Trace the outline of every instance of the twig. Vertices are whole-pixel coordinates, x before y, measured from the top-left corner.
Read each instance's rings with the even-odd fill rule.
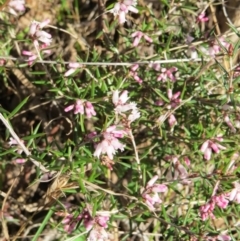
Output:
[[[163,114],[158,120],[156,125],[151,128],[153,129],[158,126],[159,127],[164,123],[166,119],[178,109],[186,103],[190,101],[191,101],[191,99],[195,96],[192,96],[187,99],[180,102],[180,104],[173,109],[166,112],[164,116]]]
[[[141,181],[142,179],[142,173],[141,168],[140,161],[137,148],[135,141],[135,139],[132,133],[132,130],[129,131],[129,136],[132,142],[133,147],[134,149],[135,157],[137,164],[138,171],[139,173],[139,177]]]
[[[234,26],[234,25],[228,16],[225,5],[224,0],[222,0],[222,5],[223,13],[225,17],[230,25],[230,26]]]
[[[24,114],[29,111],[32,111],[43,106],[53,102],[52,100],[48,100],[48,101],[43,102],[39,104],[33,106],[25,110],[21,111],[17,113],[11,118],[9,119],[13,119],[23,114]],[[58,96],[60,97],[56,97],[57,100],[63,98],[63,96]]]
[[[42,61],[43,61],[43,60],[40,53],[38,46],[36,43],[37,42],[34,42],[34,46],[36,51],[38,55],[39,60],[41,61],[42,65],[46,72],[47,77],[49,78],[50,82],[54,88],[55,87],[57,86],[55,85],[53,80],[54,79],[52,79],[50,74],[48,70]],[[64,96],[64,94],[60,91],[58,89],[58,93],[60,96]]]
[[[212,3],[210,3],[209,6],[213,17],[213,21],[216,28],[217,34],[220,35],[221,33],[218,22],[216,16],[215,12],[216,12],[213,7]]]
[[[123,62],[125,63],[119,62],[79,62],[80,64],[88,66],[131,66],[136,64],[143,65],[148,65],[153,63],[160,64],[180,63],[187,62],[196,62],[209,61],[209,59],[205,59],[199,58],[193,59],[195,60],[188,58],[184,59],[177,59],[163,60],[149,61],[145,61],[127,62]],[[73,62],[59,61],[41,60],[37,60],[33,63],[52,64],[62,64],[67,65]],[[16,61],[18,60],[18,58],[9,56],[0,56],[0,60],[1,59]],[[27,60],[22,60],[27,63],[29,61]],[[14,67],[16,66],[11,66]]]
[[[100,190],[111,195],[117,196],[121,196],[129,198],[131,200],[138,201],[138,199],[136,197],[127,195],[123,193],[117,193],[111,190],[103,188],[97,185],[86,180],[82,179],[82,182],[89,187],[91,191],[91,189],[94,190]]]
[[[6,239],[6,240],[10,240],[7,226],[4,216],[4,209],[8,198],[12,190],[12,189],[16,182],[18,178],[18,175],[14,180],[9,189],[7,193],[5,194],[4,199],[3,201],[1,210],[2,210],[1,214],[1,218],[2,224],[3,234]],[[20,174],[24,168],[23,166],[22,166],[19,173]]]
[[[11,135],[16,141],[23,151],[34,165],[38,167],[42,172],[49,172],[49,170],[47,169],[39,162],[30,157],[31,155],[30,151],[27,148],[17,135],[11,126],[2,114],[0,112],[0,118],[3,123],[7,129],[8,129]]]

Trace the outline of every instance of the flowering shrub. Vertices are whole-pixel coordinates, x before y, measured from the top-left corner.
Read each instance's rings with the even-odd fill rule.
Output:
[[[113,16],[118,16],[119,25],[125,23],[126,19],[126,14],[130,13],[128,12],[138,13],[138,9],[136,8],[137,2],[136,0],[124,0],[121,2],[117,2],[114,6],[114,8],[109,11],[115,15]]]
[[[157,3],[124,0],[112,3],[99,1],[81,2],[54,1],[53,5],[44,5],[44,9],[38,10],[24,1],[11,0],[3,4],[0,16],[2,23],[0,66],[2,77],[0,114],[1,124],[1,191],[1,229],[4,240],[31,240],[48,239],[56,231],[56,240],[87,240],[92,241],[125,240],[240,240],[239,221],[240,188],[239,177],[239,122],[240,118],[239,97],[239,79],[237,57],[238,43],[232,42],[227,34],[218,35],[210,26],[211,17],[206,10],[213,3],[188,1],[161,1]],[[39,1],[38,8],[42,6]]]

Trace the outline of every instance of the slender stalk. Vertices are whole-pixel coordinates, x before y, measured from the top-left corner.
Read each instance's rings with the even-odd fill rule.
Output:
[[[51,208],[48,212],[39,228],[38,229],[32,240],[33,241],[37,241],[43,230],[48,223],[48,222],[52,215],[55,211],[55,208]]]
[[[135,155],[135,159],[137,163],[137,168],[139,173],[139,177],[141,181],[143,178],[141,168],[140,161],[137,148],[136,146],[135,139],[132,133],[132,130],[129,131],[129,136],[132,142],[132,143],[134,150]]]
[[[136,64],[143,65],[148,65],[153,63],[158,64],[178,63],[189,62],[196,62],[209,61],[209,59],[205,59],[199,58],[193,59],[195,60],[188,58],[184,59],[174,59],[164,60],[146,61],[126,62],[78,62],[83,65],[94,66],[131,66]],[[62,64],[67,65],[72,62],[60,61],[43,60],[39,59],[41,60],[37,60],[33,63],[52,64]],[[18,58],[9,56],[0,56],[0,59],[16,61],[18,60]],[[22,60],[27,63],[29,61],[27,60]]]

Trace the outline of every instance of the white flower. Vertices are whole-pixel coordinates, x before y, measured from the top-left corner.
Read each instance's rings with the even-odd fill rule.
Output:
[[[38,22],[34,20],[34,22],[33,20],[30,26],[29,33],[29,34],[33,39],[36,45],[39,45],[38,42],[39,41],[47,45],[48,46],[52,42],[52,38],[51,34],[48,33],[42,30],[42,28],[43,28],[49,24],[50,20],[46,20],[42,22]]]
[[[128,91],[126,91],[126,90],[122,92],[120,96],[119,95],[119,91],[117,90],[113,92],[112,101],[115,106],[122,105],[124,105],[127,101],[129,99],[128,95]]]
[[[117,150],[120,149],[122,152],[124,149],[125,145],[121,143],[118,139],[118,138],[122,138],[126,133],[125,131],[121,130],[116,130],[116,126],[111,126],[107,128],[105,132],[103,132],[103,140],[99,143],[98,143],[94,153],[94,156],[99,158],[101,154],[107,154],[110,159],[113,160],[113,155],[115,155]]]
[[[18,14],[22,14],[24,13],[26,8],[25,7],[25,0],[11,0],[8,4],[8,8],[10,13],[16,16],[20,15]]]
[[[228,192],[228,196],[230,201],[234,201],[239,204],[240,204],[240,184],[236,182],[235,181],[234,186],[236,188],[232,189],[232,190],[229,194]]]
[[[114,109],[117,114],[121,114],[127,112],[127,111],[131,111],[128,115],[127,119],[130,123],[139,118],[140,116],[140,114],[136,103],[134,102],[127,103],[128,99],[129,99],[128,95],[128,91],[124,90],[120,95],[118,90],[117,90],[113,92],[112,101],[115,106],[115,109]]]
[[[128,116],[128,120],[130,123],[134,121],[139,118],[140,118],[140,113],[139,113],[137,108],[133,109],[131,114]]]
[[[14,138],[10,137],[10,141],[8,142],[10,146],[17,146],[17,149],[16,150],[18,154],[21,154],[23,151],[21,147],[21,145],[20,147],[18,143]],[[19,140],[23,143],[25,142],[23,140]]]
[[[128,99],[129,99],[128,95],[128,91],[124,90],[120,95],[118,90],[117,90],[113,92],[112,101],[115,106],[115,111],[118,113],[120,113],[135,109],[137,109],[136,103],[134,102],[127,103]]]
[[[160,203],[158,204],[162,203],[162,201],[159,196],[158,193],[162,193],[167,192],[168,189],[166,185],[162,184],[155,184],[156,180],[157,182],[158,176],[156,175],[152,177],[148,182],[145,189],[144,189],[142,193],[142,197],[144,200],[144,201],[149,208],[150,210],[154,211],[155,209],[155,204]]]
[[[134,13],[138,13],[138,9],[135,6],[137,5],[137,1],[135,0],[123,0],[123,2],[119,3],[118,1],[114,6],[114,8],[109,11],[115,15],[113,16],[119,16],[119,23],[122,24],[126,21],[126,15],[129,11]]]
[[[68,66],[69,70],[64,74],[65,77],[69,76],[77,70],[77,69],[82,67],[83,66],[79,63],[75,62],[71,62],[71,64],[70,62]]]

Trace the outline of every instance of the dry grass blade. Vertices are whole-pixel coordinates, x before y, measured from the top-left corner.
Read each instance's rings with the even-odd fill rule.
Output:
[[[48,206],[53,204],[54,203],[61,197],[65,195],[64,192],[64,190],[70,189],[74,189],[79,188],[79,184],[78,186],[77,182],[70,182],[70,175],[66,174],[60,174],[60,175],[56,177],[51,186],[49,187],[45,196],[46,198],[44,202],[44,206]]]

